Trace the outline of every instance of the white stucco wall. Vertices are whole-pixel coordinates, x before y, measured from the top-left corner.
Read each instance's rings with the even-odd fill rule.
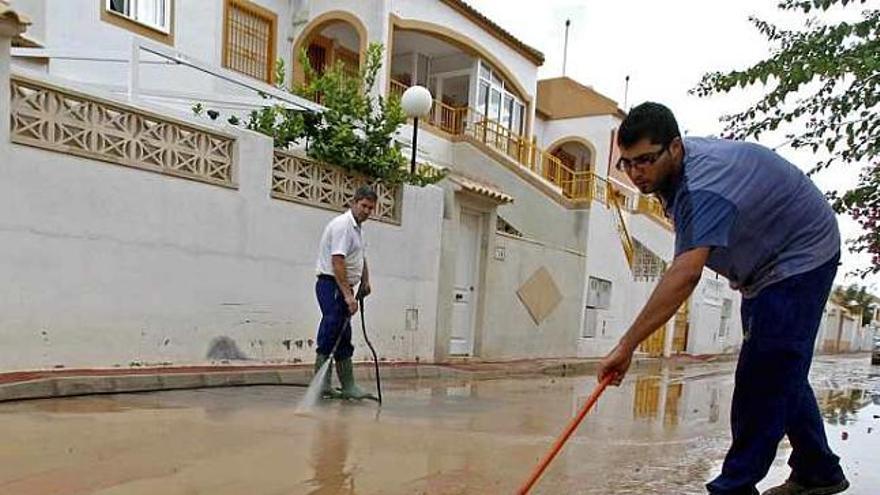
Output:
[[[573,210],[565,208],[545,193],[523,179],[471,144],[462,142],[453,144],[453,169],[468,175],[498,186],[501,190],[514,197],[514,203],[498,207],[498,214],[524,233],[527,237],[557,246],[583,252],[585,248],[589,215],[588,210]]]
[[[536,139],[538,143],[546,143],[544,136],[546,131],[547,121],[542,118],[541,116],[536,114],[533,124],[533,134]]]
[[[367,43],[381,43],[387,51],[389,44],[389,29],[388,0],[302,0],[302,9],[294,13],[294,21],[291,32],[291,45],[303,34],[308,22],[333,11],[343,11],[353,16],[367,29]],[[376,91],[384,93],[387,83],[386,70],[380,70],[377,77]]]
[[[368,42],[380,42],[387,45],[388,7],[388,2],[384,0],[305,0],[304,5],[305,9],[295,16],[298,20],[306,19],[311,20],[332,11],[343,11],[356,17],[367,28]],[[305,25],[297,21],[293,30],[295,37],[300,34]]]
[[[337,213],[269,198],[271,142],[265,137],[237,129],[238,191],[17,145],[5,152],[0,174],[0,269],[7,280],[0,289],[0,345],[4,350],[3,369],[129,365],[133,363],[204,363],[211,340],[220,336],[230,337],[249,358],[264,361],[312,361],[319,312],[314,295],[316,245],[324,225]],[[377,350],[386,359],[431,360],[433,353],[443,191],[433,187],[405,189],[402,226],[370,222],[365,227],[375,295],[366,301],[368,327]],[[405,329],[406,308],[419,309],[418,329]],[[356,323],[357,359],[368,356]]]
[[[424,125],[420,124],[417,140],[418,149],[416,158],[418,163],[427,163],[439,167],[453,169],[455,161],[452,143],[445,137],[433,132]],[[396,135],[396,139],[403,147],[403,152],[408,160],[411,158],[412,147],[413,128],[411,123],[407,123],[400,128]]]
[[[11,0],[10,4],[15,11],[28,17],[31,23],[24,35],[29,39],[41,43],[45,43],[46,37],[46,24],[45,19],[47,8],[47,0]]]
[[[841,350],[850,351],[855,350],[859,343],[860,337],[859,337],[857,324],[855,319],[850,317],[845,317],[841,337]]]
[[[727,281],[710,270],[704,270],[703,277],[691,297],[689,319],[690,327],[686,351],[691,354],[716,354],[726,352],[730,352],[739,347],[742,341],[741,320],[740,313],[741,297],[738,293],[731,290]],[[732,306],[730,318],[726,335],[720,335],[720,329],[723,299],[730,299]]]
[[[674,256],[674,233],[670,230],[643,214],[632,214],[624,211],[624,214],[631,236],[642,244],[663,260],[667,262],[671,262]]]
[[[11,67],[10,58],[11,38],[0,33],[0,152],[5,158],[9,144],[10,119],[8,118],[10,110],[10,90],[9,79]],[[0,26],[1,30],[5,26]]]
[[[528,241],[495,234],[495,214],[487,209],[481,250],[485,275],[475,331],[475,354],[482,358],[501,359],[575,355],[583,294],[584,250],[586,243],[588,212],[584,210],[569,210],[558,203],[489,156],[468,143],[449,143],[429,133],[420,133],[420,142],[433,151],[419,155],[441,157],[451,150],[448,166],[454,171],[493,184],[515,198],[513,203],[497,207],[497,213],[523,232]],[[450,321],[441,316],[451,311],[451,272],[455,265],[458,212],[462,200],[449,191],[447,198],[443,256],[445,267],[439,297],[441,320],[438,324],[437,345],[443,359],[443,349],[448,343]],[[515,293],[541,266],[547,268],[563,296],[563,300],[549,317],[536,326]],[[495,259],[495,247],[505,250],[504,260]],[[469,205],[469,209],[480,208],[476,205]]]
[[[239,131],[241,164],[238,192],[16,146],[0,187],[2,253],[16,282],[5,289],[10,319],[0,325],[0,345],[24,346],[15,367],[129,364],[133,362],[199,362],[213,336],[228,335],[253,359],[312,360],[313,351],[308,345],[319,318],[312,289],[314,242],[333,213],[268,199],[270,143],[262,137]],[[634,281],[624,257],[612,212],[596,202],[590,210],[568,210],[476,147],[422,131],[419,136],[419,158],[491,182],[516,199],[497,213],[538,243],[498,236],[487,225],[487,267],[480,351],[484,357],[507,358],[574,355],[599,356],[612,347],[646,301],[654,284]],[[447,239],[441,251],[441,237],[455,230],[443,225],[443,193],[439,188],[407,189],[402,227],[368,224],[377,295],[368,302],[368,321],[380,354],[390,359],[432,359],[442,341],[444,286],[440,256],[454,260],[454,243]],[[278,55],[290,64],[293,44],[308,21],[334,9],[354,14],[367,28],[368,40],[388,44],[390,14],[449,27],[474,40],[501,60],[533,97],[538,68],[514,50],[439,1],[389,2],[385,0],[257,0],[258,4],[278,12]],[[127,58],[132,33],[101,21],[99,1],[71,0],[52,4],[41,27],[49,48],[114,52]],[[218,66],[222,65],[223,1],[175,2],[175,49]],[[604,177],[616,116],[534,122],[539,143],[545,147],[562,137],[582,137],[595,148],[595,171]],[[546,266],[564,294],[564,302],[542,325],[534,326],[514,292],[539,266]],[[186,69],[143,65],[143,84],[148,88],[233,91],[228,85]],[[587,276],[613,281],[611,308],[601,314],[603,334],[591,339],[580,339]],[[55,60],[50,63],[51,74],[89,82],[123,85],[127,82],[126,64]],[[672,235],[643,216],[626,214],[631,234],[665,259],[671,259]],[[693,351],[720,352],[721,344],[701,340],[717,318],[713,306],[695,302],[691,332]],[[404,331],[404,314],[407,307],[419,308],[419,330]],[[737,295],[729,335],[740,335]],[[492,258],[495,243],[504,244],[507,254],[504,262]],[[401,128],[401,142],[410,141],[411,127]],[[376,87],[385,89],[384,70]],[[24,0],[40,11],[38,0]]]
[[[845,315],[841,316],[841,307],[829,301],[826,304],[820,327],[817,333],[815,348],[816,352],[835,352],[839,335],[839,352],[845,352],[863,350],[869,350],[872,345],[872,332],[870,327],[860,327],[860,322],[857,317],[853,318]],[[839,320],[843,319],[842,326]]]
[[[594,201],[589,212],[589,232],[586,268],[583,279],[586,283],[590,276],[610,281],[612,285],[611,291],[610,308],[598,310],[598,329],[595,337],[579,339],[579,356],[601,356],[613,347],[628,327],[635,315],[630,309],[635,301],[641,301],[642,296],[633,280],[631,271],[627,263],[617,228],[612,215],[613,211]],[[586,293],[581,306],[586,307]]]
[[[64,57],[49,60],[48,72],[53,76],[91,84],[120,88],[127,87],[131,41],[136,36],[133,32],[101,20],[103,3],[96,0],[67,0],[47,4],[43,15],[33,28],[35,32],[42,33],[46,48]],[[174,1],[173,23],[174,43],[168,47],[194,59],[219,67],[223,66],[224,1],[220,0]],[[235,94],[258,98],[257,93],[183,66],[149,63],[161,59],[141,51],[140,84],[143,91],[169,91],[200,93],[207,99],[206,106],[210,107],[215,94]],[[256,4],[277,13],[276,57],[283,58],[287,68],[289,80],[292,57],[291,22],[290,2],[283,0],[253,0]],[[30,8],[38,10],[39,2],[26,2]],[[71,58],[110,59],[114,61],[77,60]],[[184,101],[185,108],[199,100]],[[28,59],[20,59],[23,65]]]
[[[581,275],[585,260],[583,255],[541,243],[499,235],[495,235],[495,246],[504,249],[504,260],[498,260],[490,253],[486,292],[486,307],[481,339],[480,356],[489,359],[510,359],[575,356],[577,352],[576,344],[579,332],[578,323],[581,317],[581,303],[584,286]],[[515,292],[540,268],[545,268],[561,292],[562,298],[559,304],[548,317],[539,323],[535,322]]]
[[[611,349],[632,323],[647,301],[657,281],[636,281],[626,260],[612,210],[594,202],[590,212],[590,222],[585,281],[591,276],[613,282],[610,308],[598,311],[599,318],[597,336],[580,339],[578,347],[580,356],[599,356]],[[697,354],[709,354],[730,352],[741,344],[740,295],[732,290],[724,279],[713,280],[718,276],[710,270],[705,270],[703,278],[691,298],[687,352]],[[633,237],[651,248],[650,243],[644,242],[644,229],[651,228],[649,236],[656,236],[661,246],[669,246],[654,253],[671,262],[671,251],[672,233],[652,223],[642,215],[627,215],[627,222]],[[725,297],[733,302],[727,336],[719,337],[721,305]]]

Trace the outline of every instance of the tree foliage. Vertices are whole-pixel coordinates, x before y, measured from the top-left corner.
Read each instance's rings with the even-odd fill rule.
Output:
[[[861,325],[868,325],[872,320],[872,308],[876,303],[875,297],[868,291],[866,287],[855,284],[851,284],[845,288],[841,287],[836,287],[834,291],[836,298],[848,307],[862,313],[862,318]]]
[[[388,184],[408,183],[422,185],[433,183],[443,178],[443,173],[423,167],[414,174],[410,173],[407,160],[394,136],[406,120],[398,96],[383,97],[374,90],[383,58],[383,45],[374,42],[368,46],[365,62],[354,75],[340,61],[320,72],[311,66],[305,50],[300,52],[299,60],[305,71],[305,82],[295,86],[293,93],[313,101],[319,101],[325,109],[319,113],[304,112],[279,104],[267,105],[250,113],[243,123],[246,128],[272,137],[276,148],[284,149],[293,146],[305,146],[307,155],[313,159],[372,177]],[[275,74],[275,86],[282,90],[286,89],[284,60],[277,60]],[[204,109],[197,104],[192,110],[199,115]],[[235,126],[240,120],[232,116],[228,121]]]
[[[799,29],[786,29],[754,17],[749,19],[774,47],[769,57],[745,69],[706,74],[693,92],[700,96],[707,96],[761,84],[767,89],[762,98],[747,109],[724,117],[730,138],[758,137],[768,131],[787,130],[787,138],[793,148],[825,153],[828,157],[817,161],[811,173],[836,164],[853,164],[861,167],[858,184],[851,190],[829,192],[829,198],[838,212],[850,214],[863,228],[865,233],[848,242],[852,251],[871,253],[872,265],[862,270],[863,274],[880,272],[880,113],[880,9],[868,8],[869,0],[783,0],[777,5],[782,11],[798,17],[802,22]],[[832,16],[849,19],[835,22],[828,21]]]

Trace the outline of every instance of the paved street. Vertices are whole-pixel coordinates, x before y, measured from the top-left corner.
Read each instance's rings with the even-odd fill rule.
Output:
[[[294,387],[252,387],[77,398],[0,404],[0,493],[20,495],[83,494],[214,494],[488,494],[513,492],[596,383],[594,376],[543,377],[481,381],[393,381],[385,385],[385,405],[333,403],[316,408],[306,417],[295,413],[305,389]],[[702,494],[702,484],[718,470],[726,447],[733,362],[635,370],[622,388],[609,390],[542,479],[534,493],[559,494]],[[829,437],[853,483],[851,495],[877,495],[880,485],[880,367],[870,367],[866,355],[816,359],[812,379],[826,419]],[[787,445],[783,444],[771,474],[762,487],[786,478]]]

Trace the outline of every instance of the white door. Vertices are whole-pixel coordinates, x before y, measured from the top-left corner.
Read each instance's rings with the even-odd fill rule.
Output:
[[[457,245],[455,277],[453,295],[453,317],[449,351],[451,355],[471,355],[473,351],[473,343],[476,297],[477,292],[476,287],[479,265],[480,216],[474,213],[462,211]]]

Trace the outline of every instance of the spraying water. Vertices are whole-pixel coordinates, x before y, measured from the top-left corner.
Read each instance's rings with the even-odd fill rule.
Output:
[[[325,378],[330,371],[330,365],[333,359],[327,359],[315,375],[312,380],[304,396],[295,411],[296,414],[308,414],[313,407],[316,406],[321,396],[322,388]]]

